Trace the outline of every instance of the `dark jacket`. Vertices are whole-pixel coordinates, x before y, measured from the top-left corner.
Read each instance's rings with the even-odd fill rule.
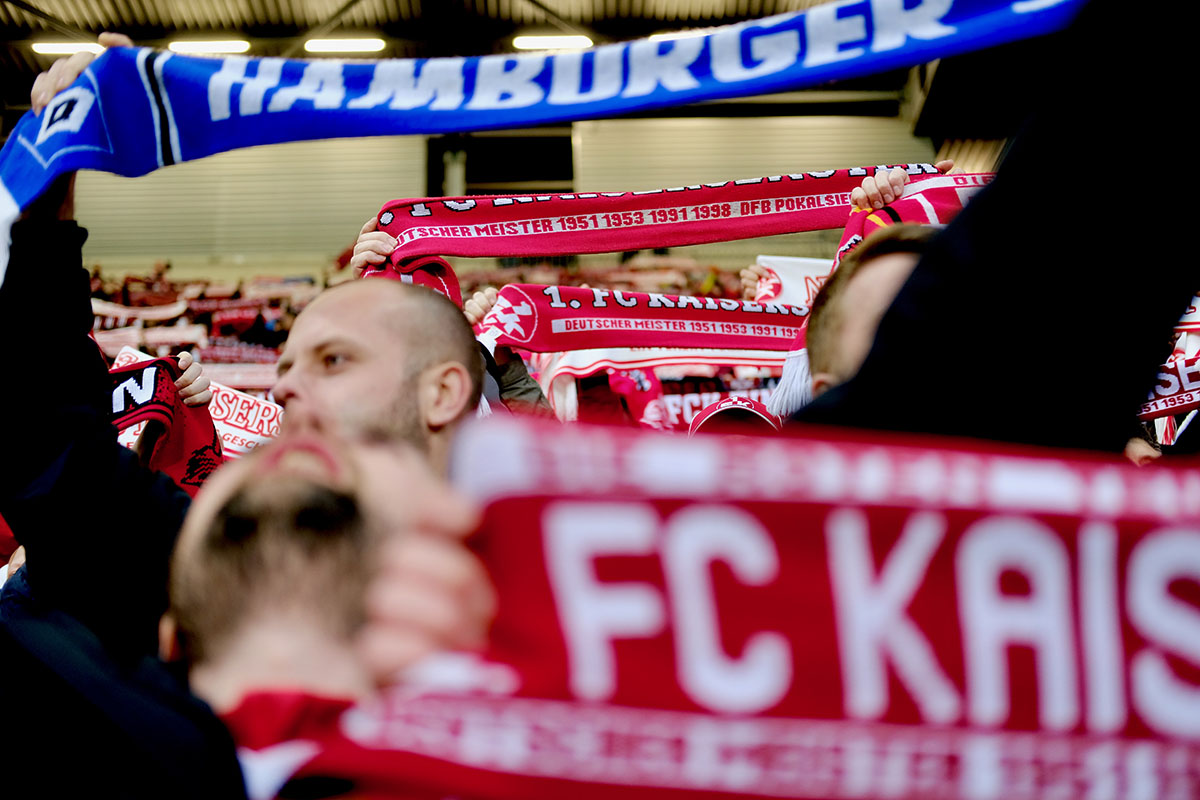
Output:
[[[5,389],[0,395],[0,419],[6,419],[8,443],[0,489],[0,511],[27,552],[27,565],[5,585],[0,601],[0,706],[7,712],[0,738],[15,796],[240,797],[244,792],[232,740],[209,708],[188,693],[184,682],[155,658],[158,620],[165,609],[169,557],[190,499],[166,477],[142,468],[132,453],[118,444],[111,422],[111,390],[105,361],[89,334],[92,323],[88,276],[80,261],[86,232],[72,222],[38,220],[14,224],[10,263],[0,297],[0,341],[8,342]],[[29,769],[48,760],[58,769]]]
[[[856,378],[831,390],[796,415],[799,421],[1121,452],[1136,414],[1169,350],[1170,330],[1200,286],[1191,240],[1172,224],[1168,206],[1178,181],[1159,160],[1162,144],[1186,136],[1182,102],[1166,102],[1148,87],[1159,85],[1188,51],[1180,30],[1166,30],[1149,14],[1130,14],[1122,4],[1101,0],[1090,4],[1063,38],[1047,49],[1043,86],[1030,88],[1030,106],[1038,110],[1015,142],[995,178],[934,241],[880,323],[873,346]],[[1096,42],[1119,39],[1130,46],[1118,57]],[[1114,94],[1114,85],[1147,88]]]

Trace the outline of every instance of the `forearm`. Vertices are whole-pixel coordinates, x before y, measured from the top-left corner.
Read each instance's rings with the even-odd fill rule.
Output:
[[[528,413],[552,415],[553,412],[538,384],[529,374],[524,361],[518,356],[514,355],[511,359],[495,367],[492,371],[499,387],[500,397],[505,406],[511,410]]]

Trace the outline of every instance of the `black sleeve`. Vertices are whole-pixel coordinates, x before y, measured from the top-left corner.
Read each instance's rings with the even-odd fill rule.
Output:
[[[0,395],[0,413],[9,443],[0,488],[0,510],[27,553],[28,582],[39,603],[70,614],[91,628],[114,653],[143,654],[154,650],[158,618],[166,606],[166,576],[170,552],[190,499],[164,476],[142,469],[131,452],[118,444],[110,421],[111,391],[105,360],[89,334],[92,323],[89,279],[80,259],[86,232],[73,222],[39,219],[19,222],[13,226],[10,262],[0,296],[0,341],[6,342],[6,388]]]
[[[1013,145],[996,178],[932,244],[880,324],[873,347],[856,378],[828,392],[796,416],[803,421],[1121,452],[1137,410],[1169,350],[1170,330],[1200,285],[1200,278],[1177,237],[1169,246],[1154,236],[1170,222],[1165,204],[1150,201],[1169,196],[1177,182],[1166,170],[1152,168],[1162,143],[1182,133],[1181,106],[1157,105],[1160,96],[1147,90],[1112,93],[1112,86],[1150,86],[1171,72],[1163,61],[1180,56],[1174,49],[1181,34],[1130,30],[1150,24],[1106,1],[1087,7],[1045,71],[1050,96]],[[1095,42],[1117,37],[1139,51],[1115,59]],[[1097,202],[1071,204],[1077,195],[1091,195]]]

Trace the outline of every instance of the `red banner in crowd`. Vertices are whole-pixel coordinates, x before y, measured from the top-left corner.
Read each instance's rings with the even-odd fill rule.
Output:
[[[678,296],[581,287],[511,284],[501,289],[496,304],[480,324],[480,340],[493,344],[512,346],[535,352],[624,347],[719,348],[759,350],[786,350],[809,310],[804,307],[707,297]]]
[[[198,359],[207,363],[234,363],[238,364],[257,363],[263,363],[273,365],[279,360],[279,353],[277,349],[260,345],[241,343],[232,344],[211,344],[207,347],[199,348],[196,354]]]
[[[850,210],[850,193],[875,167],[809,172],[633,192],[617,192],[404,199],[389,202],[380,210],[378,227],[398,239],[394,259],[423,255],[458,256],[544,256],[610,252],[688,245],[844,227]],[[911,175],[939,175],[931,164],[903,164]]]
[[[221,441],[221,453],[225,460],[244,456],[254,448],[265,443],[277,435],[282,419],[282,407],[270,401],[237,390],[216,380],[210,382],[212,398],[206,409]],[[152,359],[151,357],[132,348],[123,348],[114,362],[114,368],[120,368]],[[141,424],[125,429],[120,439],[124,445],[132,447],[142,429]],[[214,371],[213,365],[205,364],[203,373],[211,377]]]
[[[195,314],[213,312],[220,310],[247,309],[257,309],[265,307],[269,301],[263,298],[202,298],[187,301],[188,311]]]
[[[443,687],[422,694],[412,685],[343,715],[332,742],[303,742],[298,776],[353,774],[361,791],[389,783],[416,795],[497,798],[664,798],[739,796],[811,798],[970,798],[974,800],[1195,797],[1200,791],[1200,469],[1134,468],[1114,459],[903,440],[882,444],[857,434],[819,433],[810,438],[682,437],[614,429],[491,420],[464,435],[456,459],[459,488],[487,502],[484,529],[475,542],[499,593],[488,656],[435,671]]]
[[[1189,358],[1177,358],[1160,367],[1156,383],[1147,400],[1142,406],[1138,417],[1143,420],[1150,420],[1160,417],[1187,413],[1200,406],[1200,356]]]

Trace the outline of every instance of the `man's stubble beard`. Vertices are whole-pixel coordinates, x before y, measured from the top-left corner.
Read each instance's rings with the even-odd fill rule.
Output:
[[[392,398],[380,408],[372,411],[356,409],[348,423],[348,428],[357,432],[369,440],[388,442],[404,442],[414,447],[425,456],[430,452],[429,432],[421,418],[418,400],[419,374],[404,374],[393,390]]]

